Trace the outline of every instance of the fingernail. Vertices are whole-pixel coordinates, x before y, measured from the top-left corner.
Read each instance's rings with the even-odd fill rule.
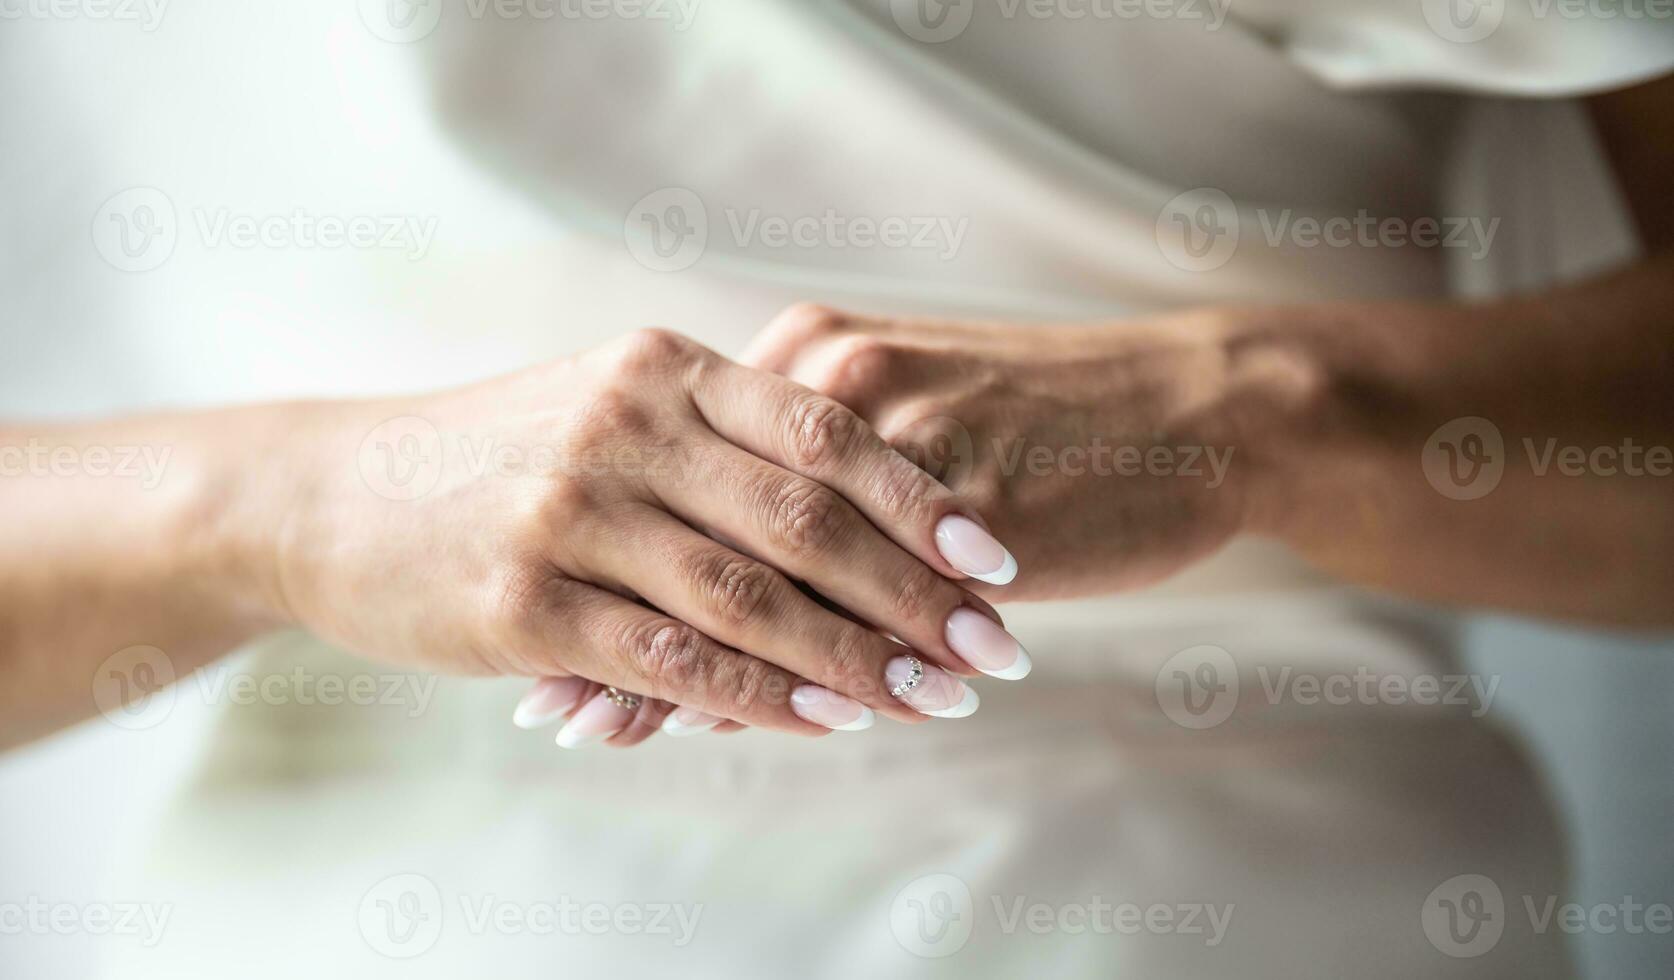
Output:
[[[684,737],[698,734],[707,731],[717,725],[722,719],[693,709],[682,707],[668,713],[661,727],[663,733],[676,737]]]
[[[620,732],[634,719],[635,712],[620,706],[609,699],[606,692],[600,692],[585,704],[557,733],[556,744],[561,748],[572,749],[600,742]]]
[[[874,711],[852,699],[815,685],[805,684],[792,690],[790,702],[792,712],[804,720],[839,731],[860,731],[871,727],[875,720]]]
[[[1011,634],[978,611],[963,607],[954,611],[947,620],[945,633],[948,646],[970,665],[990,676],[1006,680],[1018,680],[1028,675],[1033,664],[1027,652]]]
[[[922,714],[940,718],[962,718],[973,714],[981,703],[975,691],[960,679],[932,665],[926,664],[916,658],[902,656],[894,658],[886,665],[885,678],[893,696],[895,690],[911,682],[917,666],[918,679],[911,688],[896,697]]]
[[[537,729],[565,716],[575,707],[588,685],[584,679],[572,677],[548,677],[539,681],[521,698],[514,712],[513,722],[517,727],[528,730]]]
[[[963,516],[955,514],[943,518],[937,526],[935,534],[938,551],[954,568],[980,581],[995,585],[1006,585],[1014,579],[1018,570],[1016,560],[996,539],[977,523]]]

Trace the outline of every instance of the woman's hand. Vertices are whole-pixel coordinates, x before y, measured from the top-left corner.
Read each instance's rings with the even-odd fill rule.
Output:
[[[1212,319],[1201,315],[1119,325],[1027,325],[876,318],[799,305],[780,315],[756,340],[743,360],[824,392],[863,415],[879,433],[969,501],[1001,540],[1010,541],[1023,570],[1005,598],[1051,598],[1102,593],[1155,581],[1214,551],[1251,520],[1263,465],[1246,437],[1289,391],[1300,398],[1306,379],[1286,378],[1287,364],[1235,365]]]
[[[959,672],[997,662],[996,647],[1010,644],[1010,661],[990,668],[1004,676],[1022,656],[989,607],[953,581],[995,570],[969,554],[1005,551],[966,517],[959,498],[895,452],[850,411],[785,379],[739,366],[675,334],[647,330],[604,349],[461,390],[408,401],[314,408],[297,442],[314,447],[278,547],[277,593],[293,619],[348,648],[386,660],[445,671],[549,677],[526,705],[525,723],[548,719],[605,684],[646,698],[630,711],[601,693],[572,718],[559,742],[635,741],[656,730],[674,704],[716,718],[806,734],[869,725],[873,709],[905,722],[974,711],[974,693],[934,664]],[[901,699],[890,693],[909,673],[908,652],[924,657],[925,680]],[[805,584],[841,614],[804,593]]]

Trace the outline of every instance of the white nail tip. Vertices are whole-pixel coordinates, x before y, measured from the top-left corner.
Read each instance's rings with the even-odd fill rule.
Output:
[[[708,731],[720,723],[718,719],[695,725],[686,724],[677,720],[673,712],[665,718],[660,730],[665,734],[672,737],[688,737]]]
[[[567,749],[576,749],[601,742],[617,733],[613,732],[604,732],[587,735],[578,734],[566,728],[558,732],[555,741],[559,747]]]
[[[1018,565],[1015,558],[1007,551],[1003,563],[998,570],[983,574],[970,573],[973,578],[988,584],[999,586],[1008,584],[1015,579],[1018,571]]]
[[[875,719],[875,714],[871,708],[862,706],[860,715],[853,721],[840,725],[829,726],[834,730],[849,732],[866,730],[873,726]]]
[[[996,670],[989,670],[978,667],[984,673],[997,679],[1012,681],[1023,679],[1032,671],[1032,661],[1027,651],[1018,645],[1016,659],[1007,667]]]
[[[933,717],[951,719],[968,717],[976,711],[980,704],[980,699],[975,690],[967,685],[962,685],[965,692],[960,703],[950,708],[935,710],[926,710],[920,709],[922,713]]]
[[[554,721],[568,714],[568,708],[540,712],[520,707],[515,711],[512,721],[515,726],[524,730],[534,730],[544,727]]]

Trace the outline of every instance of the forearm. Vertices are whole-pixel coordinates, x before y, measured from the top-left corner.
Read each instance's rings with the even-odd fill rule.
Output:
[[[0,687],[0,747],[26,741],[96,712],[95,683],[121,683],[96,676],[102,662],[128,647],[147,646],[162,649],[177,677],[196,669],[254,635],[284,622],[269,563],[275,528],[284,511],[285,463],[277,449],[293,441],[298,414],[274,406],[168,415],[86,424],[0,426],[0,601],[0,666],[8,681]]]
[[[1271,378],[1273,363],[1290,366],[1283,385],[1252,381],[1241,399],[1261,473],[1252,502],[1250,528],[1283,538],[1317,563],[1354,581],[1428,598],[1614,623],[1657,624],[1674,619],[1674,475],[1666,469],[1674,435],[1674,336],[1665,314],[1674,304],[1674,259],[1665,256],[1608,278],[1539,295],[1480,305],[1373,304],[1229,314],[1229,362],[1245,366],[1232,377]],[[1446,422],[1467,417],[1484,418],[1503,439],[1504,476],[1483,496],[1493,471],[1457,488],[1435,469],[1450,462],[1431,438]],[[1458,476],[1473,476],[1466,460]]]

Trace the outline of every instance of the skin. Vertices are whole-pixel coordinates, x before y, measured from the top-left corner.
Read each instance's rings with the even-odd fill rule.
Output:
[[[1674,256],[1670,256],[1673,82],[1666,79],[1589,103],[1649,255],[1641,264],[1592,282],[1492,303],[1378,304],[1186,311],[1130,323],[1029,325],[883,319],[803,305],[777,319],[747,359],[835,397],[858,415],[661,331],[472,388],[398,402],[283,405],[74,425],[0,427],[0,445],[169,446],[167,478],[143,492],[121,480],[50,476],[0,479],[0,724],[0,746],[35,737],[93,713],[89,689],[102,658],[137,642],[165,648],[182,675],[266,630],[297,625],[388,663],[454,672],[582,677],[649,695],[638,719],[611,744],[642,740],[674,702],[746,723],[818,735],[786,710],[785,695],[801,674],[905,721],[922,720],[881,692],[881,662],[900,649],[855,621],[895,634],[947,668],[969,673],[945,647],[940,626],[955,605],[981,603],[932,547],[934,521],[956,509],[987,523],[1020,560],[1008,597],[1094,594],[1153,582],[1213,552],[1235,533],[1273,535],[1343,578],[1422,597],[1618,624],[1668,624],[1674,584],[1674,514],[1666,482],[1653,478],[1536,476],[1518,447],[1523,437],[1584,444],[1674,445]],[[595,452],[648,445],[700,480],[671,480],[621,465],[587,478],[468,479],[450,468],[421,500],[396,503],[370,492],[355,463],[370,432],[397,416],[423,416],[449,436]],[[1043,446],[1050,456],[1094,445],[1234,448],[1224,482],[1175,475],[1109,478],[1005,467],[977,452],[946,489],[906,457],[936,468],[955,420],[976,446]],[[1503,484],[1481,501],[1454,501],[1434,491],[1418,465],[1427,438],[1443,423],[1466,414],[1494,419],[1509,447]],[[789,583],[795,577],[824,595],[818,605]],[[892,455],[861,417],[902,447]]]
[[[141,643],[161,648],[180,677],[263,631],[294,625],[377,660],[405,667],[474,675],[581,676],[647,696],[624,742],[644,737],[676,702],[728,719],[811,736],[828,732],[792,714],[788,694],[806,679],[907,723],[925,718],[889,696],[883,666],[903,650],[883,630],[951,670],[971,672],[945,645],[944,621],[960,605],[993,610],[953,581],[962,578],[934,549],[934,526],[944,516],[968,509],[948,490],[888,447],[850,411],[782,378],[738,366],[678,335],[649,329],[602,349],[455,391],[394,401],[276,405],[97,424],[0,430],[0,445],[162,445],[173,450],[163,480],[151,490],[120,479],[35,472],[0,481],[0,657],[13,681],[0,689],[0,741],[16,743],[91,714],[96,669],[112,652]],[[377,443],[403,435],[385,420],[415,417],[441,436],[433,487],[413,499],[390,499]],[[546,463],[475,470],[462,446],[557,450]],[[794,578],[848,613],[838,614],[791,583]]]
[[[1489,303],[1380,303],[1192,310],[1139,320],[1083,324],[980,323],[874,317],[808,305],[786,311],[755,341],[744,362],[785,374],[852,406],[904,452],[950,480],[1013,549],[1022,571],[1005,596],[1020,599],[1100,594],[1154,582],[1204,557],[1241,532],[1280,538],[1321,568],[1350,581],[1427,599],[1615,625],[1664,626],[1674,621],[1674,480],[1656,476],[1539,474],[1546,440],[1583,447],[1674,446],[1674,337],[1666,313],[1674,304],[1674,136],[1656,121],[1674,112],[1674,77],[1592,100],[1592,111],[1649,255],[1636,265],[1589,282]],[[1506,469],[1500,485],[1487,497],[1465,502],[1438,493],[1420,465],[1427,440],[1441,425],[1466,415],[1489,418],[1504,436]],[[1232,453],[1225,480],[1169,474],[1101,475],[1084,472],[1087,448],[1102,445],[1137,449],[1206,447]],[[1017,445],[1049,462],[1031,468]]]

